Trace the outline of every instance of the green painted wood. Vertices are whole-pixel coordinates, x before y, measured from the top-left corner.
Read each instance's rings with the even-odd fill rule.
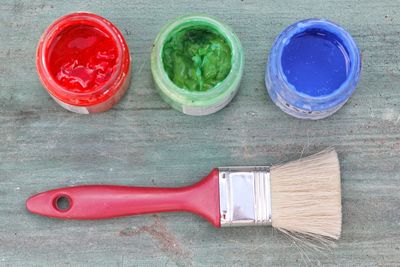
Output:
[[[400,175],[399,171],[400,141],[400,64],[400,2],[391,0],[377,1],[319,1],[315,0],[289,1],[236,0],[232,1],[89,1],[18,1],[4,0],[0,8],[0,265],[11,266],[285,266],[314,265],[337,266],[400,266]],[[47,189],[78,184],[99,183],[158,186],[178,186],[193,183],[208,173],[211,168],[222,165],[274,163],[294,159],[317,151],[327,146],[335,146],[340,156],[343,182],[343,235],[335,248],[322,254],[309,251],[269,228],[214,229],[206,221],[189,214],[165,214],[100,221],[59,221],[32,215],[25,210],[24,201],[30,195]],[[54,19],[66,13],[80,10],[92,11],[109,19],[122,30],[131,49],[133,60],[133,83],[121,102],[106,113],[86,116],[70,113],[58,106],[42,88],[38,80],[34,65],[35,47],[41,33]],[[351,32],[362,50],[364,64],[361,82],[353,97],[338,113],[322,121],[303,121],[289,117],[275,107],[267,96],[263,81],[266,56],[276,35],[286,26],[298,20],[311,17],[323,17],[339,23]],[[174,111],[161,101],[154,88],[150,71],[150,53],[153,40],[161,27],[170,19],[192,13],[204,13],[216,16],[234,29],[242,41],[246,58],[245,74],[239,93],[229,106],[216,114],[204,117],[190,117]]]

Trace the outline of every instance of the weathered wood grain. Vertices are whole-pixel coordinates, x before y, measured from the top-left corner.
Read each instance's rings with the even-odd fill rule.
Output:
[[[327,1],[308,0],[300,1],[269,1],[255,0],[213,1],[16,1],[5,0],[0,6],[0,265],[11,266],[287,266],[309,265],[340,266],[400,266],[400,105],[400,4],[399,0]],[[25,199],[32,194],[52,188],[77,184],[102,183],[137,185],[176,186],[191,184],[208,173],[211,168],[219,165],[275,163],[296,158],[319,150],[327,146],[336,146],[342,165],[344,218],[342,238],[335,249],[321,254],[308,251],[309,260],[305,259],[301,247],[268,228],[242,228],[217,230],[201,219],[189,214],[162,214],[92,222],[62,221],[43,218],[28,213],[24,206]],[[121,102],[107,113],[85,116],[70,113],[58,106],[41,87],[37,77],[34,62],[36,44],[42,31],[56,18],[66,13],[80,10],[95,12],[111,20],[122,30],[131,49],[133,60],[132,85]],[[339,23],[352,33],[363,53],[363,70],[361,82],[353,97],[339,112],[327,119],[313,122],[294,119],[279,111],[268,98],[264,84],[264,71],[267,54],[275,37],[283,28],[297,20],[310,17],[324,17]],[[171,109],[160,99],[154,88],[150,71],[150,53],[152,42],[158,31],[170,18],[193,13],[203,13],[215,16],[229,24],[238,34],[244,47],[246,59],[245,73],[239,94],[228,107],[214,115],[199,118],[186,116]]]

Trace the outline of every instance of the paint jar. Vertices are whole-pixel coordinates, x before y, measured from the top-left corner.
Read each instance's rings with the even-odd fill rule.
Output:
[[[37,52],[36,65],[39,77],[44,87],[55,101],[69,111],[85,114],[106,111],[119,101],[129,87],[130,77],[130,56],[127,44],[120,31],[109,21],[95,14],[83,12],[79,12],[66,15],[56,20],[45,30],[38,44]]]
[[[298,118],[315,120],[324,118],[332,114],[342,107],[354,91],[359,80],[361,69],[361,58],[359,50],[355,42],[348,32],[341,27],[329,21],[322,19],[309,19],[295,23],[284,30],[275,41],[269,56],[265,77],[266,87],[271,98],[278,107],[288,114]]]
[[[177,110],[189,115],[206,115],[214,113],[226,106],[233,98],[238,90],[243,72],[244,59],[242,46],[236,34],[228,27],[215,19],[200,15],[180,17],[163,27],[154,42],[151,57],[151,68],[156,87],[163,100]]]

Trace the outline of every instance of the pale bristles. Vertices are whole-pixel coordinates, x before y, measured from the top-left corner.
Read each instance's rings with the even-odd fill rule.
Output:
[[[340,238],[342,220],[341,201],[340,167],[336,151],[331,147],[317,154],[281,165],[275,166],[271,168],[272,226],[286,233],[299,234],[317,238],[318,239],[326,237],[336,239]]]

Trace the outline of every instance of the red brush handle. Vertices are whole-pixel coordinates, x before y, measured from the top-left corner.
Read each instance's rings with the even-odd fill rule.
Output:
[[[219,197],[218,175],[219,175],[218,169],[214,169],[209,175],[199,182],[193,185],[179,188],[157,188],[102,185],[94,185],[78,186],[56,189],[34,195],[27,200],[26,207],[30,212],[49,217],[65,219],[77,219],[84,220],[112,218],[116,217],[149,213],[168,212],[173,212],[180,211],[191,212],[201,216],[209,221],[218,228],[220,224]],[[69,201],[69,207],[63,211],[58,205],[58,200],[62,197]]]

